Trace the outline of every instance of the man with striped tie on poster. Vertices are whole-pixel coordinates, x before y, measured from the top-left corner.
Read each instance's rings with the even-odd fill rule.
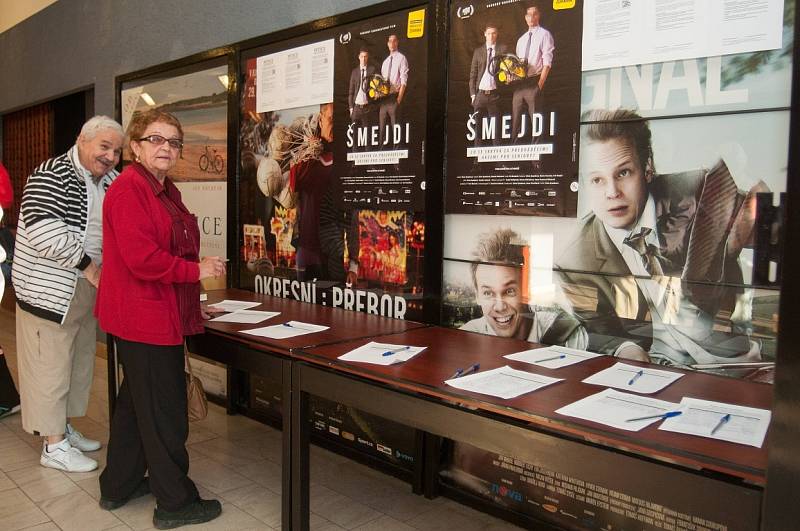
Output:
[[[471,60],[469,84],[471,101],[474,111],[479,113],[478,124],[481,117],[495,118],[494,131],[492,137],[494,145],[498,144],[499,135],[497,130],[499,122],[500,110],[500,98],[497,85],[492,68],[492,60],[499,55],[506,53],[506,46],[497,43],[498,37],[498,29],[497,24],[490,22],[485,25],[484,33],[485,43],[475,49]],[[475,144],[479,146],[481,135],[476,135]]]
[[[552,66],[555,47],[553,36],[548,30],[540,26],[541,10],[537,4],[528,2],[525,6],[525,20],[528,27],[526,32],[519,37],[516,46],[516,54],[524,63],[526,70],[526,78],[518,83],[512,98],[512,137],[516,143],[523,144],[533,143],[532,135],[535,111],[540,113],[541,95]],[[523,120],[523,113],[528,120]]]
[[[375,74],[375,66],[370,63],[369,51],[365,48],[360,48],[358,56],[359,65],[352,70],[348,90],[348,98],[350,117],[352,122],[358,127],[371,127],[374,123],[374,107],[370,103],[365,90],[365,81]]]
[[[555,265],[564,291],[589,334],[590,350],[607,351],[619,344],[633,341],[649,352],[650,361],[663,364],[688,366],[760,361],[760,345],[749,337],[751,303],[739,259],[742,248],[748,245],[755,221],[751,212],[755,192],[766,189],[759,181],[748,194],[739,190],[723,159],[712,167],[667,174],[656,174],[649,123],[632,110],[589,110],[582,116],[581,145],[581,191],[591,210],[580,222],[577,233]]]
[[[405,96],[409,72],[409,64],[406,56],[399,51],[399,40],[397,34],[390,34],[387,40],[389,54],[383,62],[381,68],[381,74],[390,84],[390,94],[381,100],[379,112],[380,140],[381,147],[392,136],[392,132],[400,114],[400,106]]]

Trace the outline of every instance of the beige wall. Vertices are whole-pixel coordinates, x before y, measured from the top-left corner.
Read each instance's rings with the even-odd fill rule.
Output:
[[[0,0],[0,34],[22,21],[55,2],[57,0]]]

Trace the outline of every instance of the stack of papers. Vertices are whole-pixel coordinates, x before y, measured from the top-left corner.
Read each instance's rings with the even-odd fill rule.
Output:
[[[482,372],[478,372],[466,376],[445,380],[446,384],[456,388],[477,393],[494,396],[505,399],[513,398],[545,387],[562,380],[514,369],[508,366]]]
[[[638,431],[651,424],[663,420],[663,414],[680,410],[679,404],[664,401],[621,392],[611,389],[607,389],[558,409],[555,413],[591,421],[629,431]]]
[[[619,362],[614,365],[583,380],[584,383],[616,388],[634,392],[648,394],[662,390],[684,375],[680,373],[636,366]]]
[[[658,428],[667,431],[689,434],[713,438],[760,448],[763,444],[771,417],[771,412],[767,410],[684,397],[681,402],[682,415],[667,420]]]
[[[261,311],[242,309],[211,319],[210,321],[219,322],[242,323],[255,324],[276,316],[280,314],[280,312]]]
[[[255,329],[239,331],[242,333],[263,337],[275,339],[284,339],[307,334],[328,330],[328,326],[317,325],[308,323],[293,321],[288,321],[290,322]]]
[[[233,312],[239,310],[252,308],[260,305],[260,302],[245,301],[227,300],[227,299],[220,302],[209,305],[209,308],[213,308],[217,310],[227,312]]]
[[[422,347],[403,345],[370,342],[347,353],[339,357],[340,360],[361,362],[382,365],[390,365],[407,361],[423,351],[426,347]]]
[[[558,346],[550,346],[541,348],[533,349],[503,356],[506,358],[513,360],[541,366],[550,369],[556,369],[578,363],[585,360],[601,356],[601,354],[594,353],[587,351]]]

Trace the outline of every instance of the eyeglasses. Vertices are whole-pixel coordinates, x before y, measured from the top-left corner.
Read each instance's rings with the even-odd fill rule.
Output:
[[[146,141],[156,146],[161,146],[166,141],[170,147],[174,149],[183,149],[183,140],[175,138],[171,139],[168,139],[160,135],[153,134],[148,136],[137,139],[137,141]]]

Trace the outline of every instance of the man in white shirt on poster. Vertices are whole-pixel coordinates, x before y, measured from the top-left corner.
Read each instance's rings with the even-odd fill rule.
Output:
[[[540,105],[541,93],[551,70],[555,46],[552,34],[540,25],[541,9],[534,3],[528,3],[525,9],[525,20],[529,29],[518,39],[516,46],[516,55],[523,61],[526,71],[526,79],[518,82],[512,98],[512,136],[515,142],[525,144],[529,138],[532,144],[533,116]],[[527,123],[523,123],[523,112],[528,119]],[[519,138],[520,132],[524,131],[523,138]]]
[[[396,34],[390,34],[387,40],[389,54],[382,63],[381,74],[390,84],[390,94],[381,100],[379,112],[380,142],[382,146],[387,137],[391,139],[392,133],[387,131],[388,127],[390,132],[396,123],[399,113],[399,108],[404,99],[408,80],[409,66],[407,58],[399,50],[399,40]]]

